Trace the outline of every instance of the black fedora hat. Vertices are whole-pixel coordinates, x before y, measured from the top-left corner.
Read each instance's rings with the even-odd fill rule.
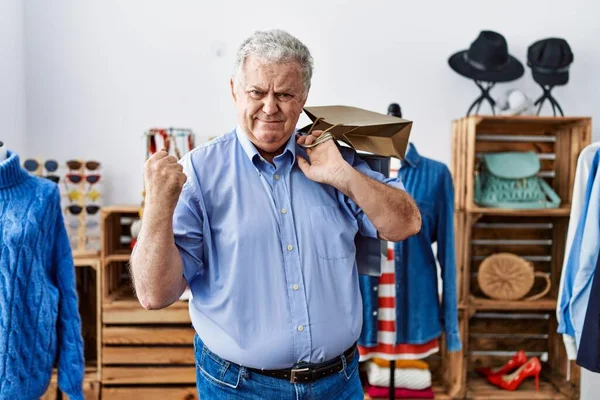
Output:
[[[479,81],[494,82],[507,82],[515,80],[521,77],[524,72],[524,68],[520,61],[508,53],[508,47],[505,38],[497,32],[489,31],[481,31],[477,39],[473,41],[469,49],[458,52],[454,54],[449,58],[448,62],[451,68],[456,72],[468,78]]]
[[[529,46],[527,55],[528,61],[527,65],[531,68],[533,78],[538,84],[551,86],[564,85],[569,81],[569,67],[574,58],[569,44],[563,38],[546,38],[538,41]]]

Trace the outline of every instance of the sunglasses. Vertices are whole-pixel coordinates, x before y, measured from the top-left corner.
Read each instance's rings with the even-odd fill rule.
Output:
[[[77,184],[83,181],[84,180],[86,181],[90,184],[94,184],[100,181],[101,175],[99,174],[86,175],[75,173],[70,173],[66,175],[66,179],[72,183]]]
[[[90,161],[84,162],[77,160],[70,160],[66,162],[67,165],[70,170],[80,170],[84,165],[87,170],[89,170],[94,171],[100,168],[101,164],[100,162],[94,161]]]
[[[68,224],[69,228],[74,229],[72,230],[78,229],[81,225],[79,221],[80,220],[71,220]],[[95,228],[99,226],[99,222],[94,220],[90,220],[85,223],[86,228],[91,228],[89,229]]]
[[[89,191],[85,193],[81,191],[73,189],[69,191],[68,190],[67,195],[68,197],[71,202],[75,202],[76,201],[81,200],[85,197],[86,197],[92,201],[96,201],[101,197],[101,193],[94,189],[92,189]]]
[[[23,162],[23,167],[29,172],[36,175],[39,175],[42,168],[41,162],[35,159],[28,159]],[[44,162],[43,167],[48,173],[52,173],[57,171],[59,167],[58,161],[53,160],[48,160]],[[54,183],[58,183],[60,181],[60,177],[56,175],[49,174],[43,177],[54,182]]]
[[[100,209],[101,208],[97,205],[88,205],[84,207],[75,204],[71,204],[66,207],[66,208],[71,214],[75,215],[79,215],[85,209],[86,213],[89,215],[93,215],[97,213]]]

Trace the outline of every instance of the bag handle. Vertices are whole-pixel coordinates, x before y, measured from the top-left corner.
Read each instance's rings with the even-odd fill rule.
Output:
[[[542,189],[546,195],[549,199],[549,201],[545,202],[546,207],[549,208],[555,208],[560,206],[561,200],[553,189],[548,184],[543,178],[539,178],[540,184]]]
[[[523,299],[523,301],[531,301],[536,300],[546,295],[549,291],[551,287],[551,281],[548,273],[540,272],[535,272],[534,275],[535,278],[539,278],[541,277],[545,278],[546,282],[546,286],[544,290],[538,294],[534,295],[531,296]]]

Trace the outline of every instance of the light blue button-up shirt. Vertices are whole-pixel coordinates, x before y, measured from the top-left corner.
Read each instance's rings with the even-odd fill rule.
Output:
[[[190,313],[194,328],[206,346],[220,357],[247,367],[271,369],[288,368],[299,362],[319,362],[329,360],[339,355],[357,341],[362,327],[362,308],[356,264],[355,235],[359,232],[368,237],[377,237],[376,229],[354,202],[331,186],[310,181],[298,167],[295,158],[296,153],[308,159],[304,150],[296,144],[295,134],[291,137],[283,153],[274,159],[275,167],[264,160],[239,126],[237,129],[191,151],[180,161],[188,178],[178,202],[173,219],[175,240],[183,262],[184,276],[191,290]],[[402,189],[401,183],[373,171],[350,148],[340,148],[344,159],[365,175]]]

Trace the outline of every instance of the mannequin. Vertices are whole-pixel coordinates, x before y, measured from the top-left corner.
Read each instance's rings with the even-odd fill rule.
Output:
[[[7,148],[1,140],[0,142],[0,162],[5,160],[6,159],[8,154],[7,153]]]

